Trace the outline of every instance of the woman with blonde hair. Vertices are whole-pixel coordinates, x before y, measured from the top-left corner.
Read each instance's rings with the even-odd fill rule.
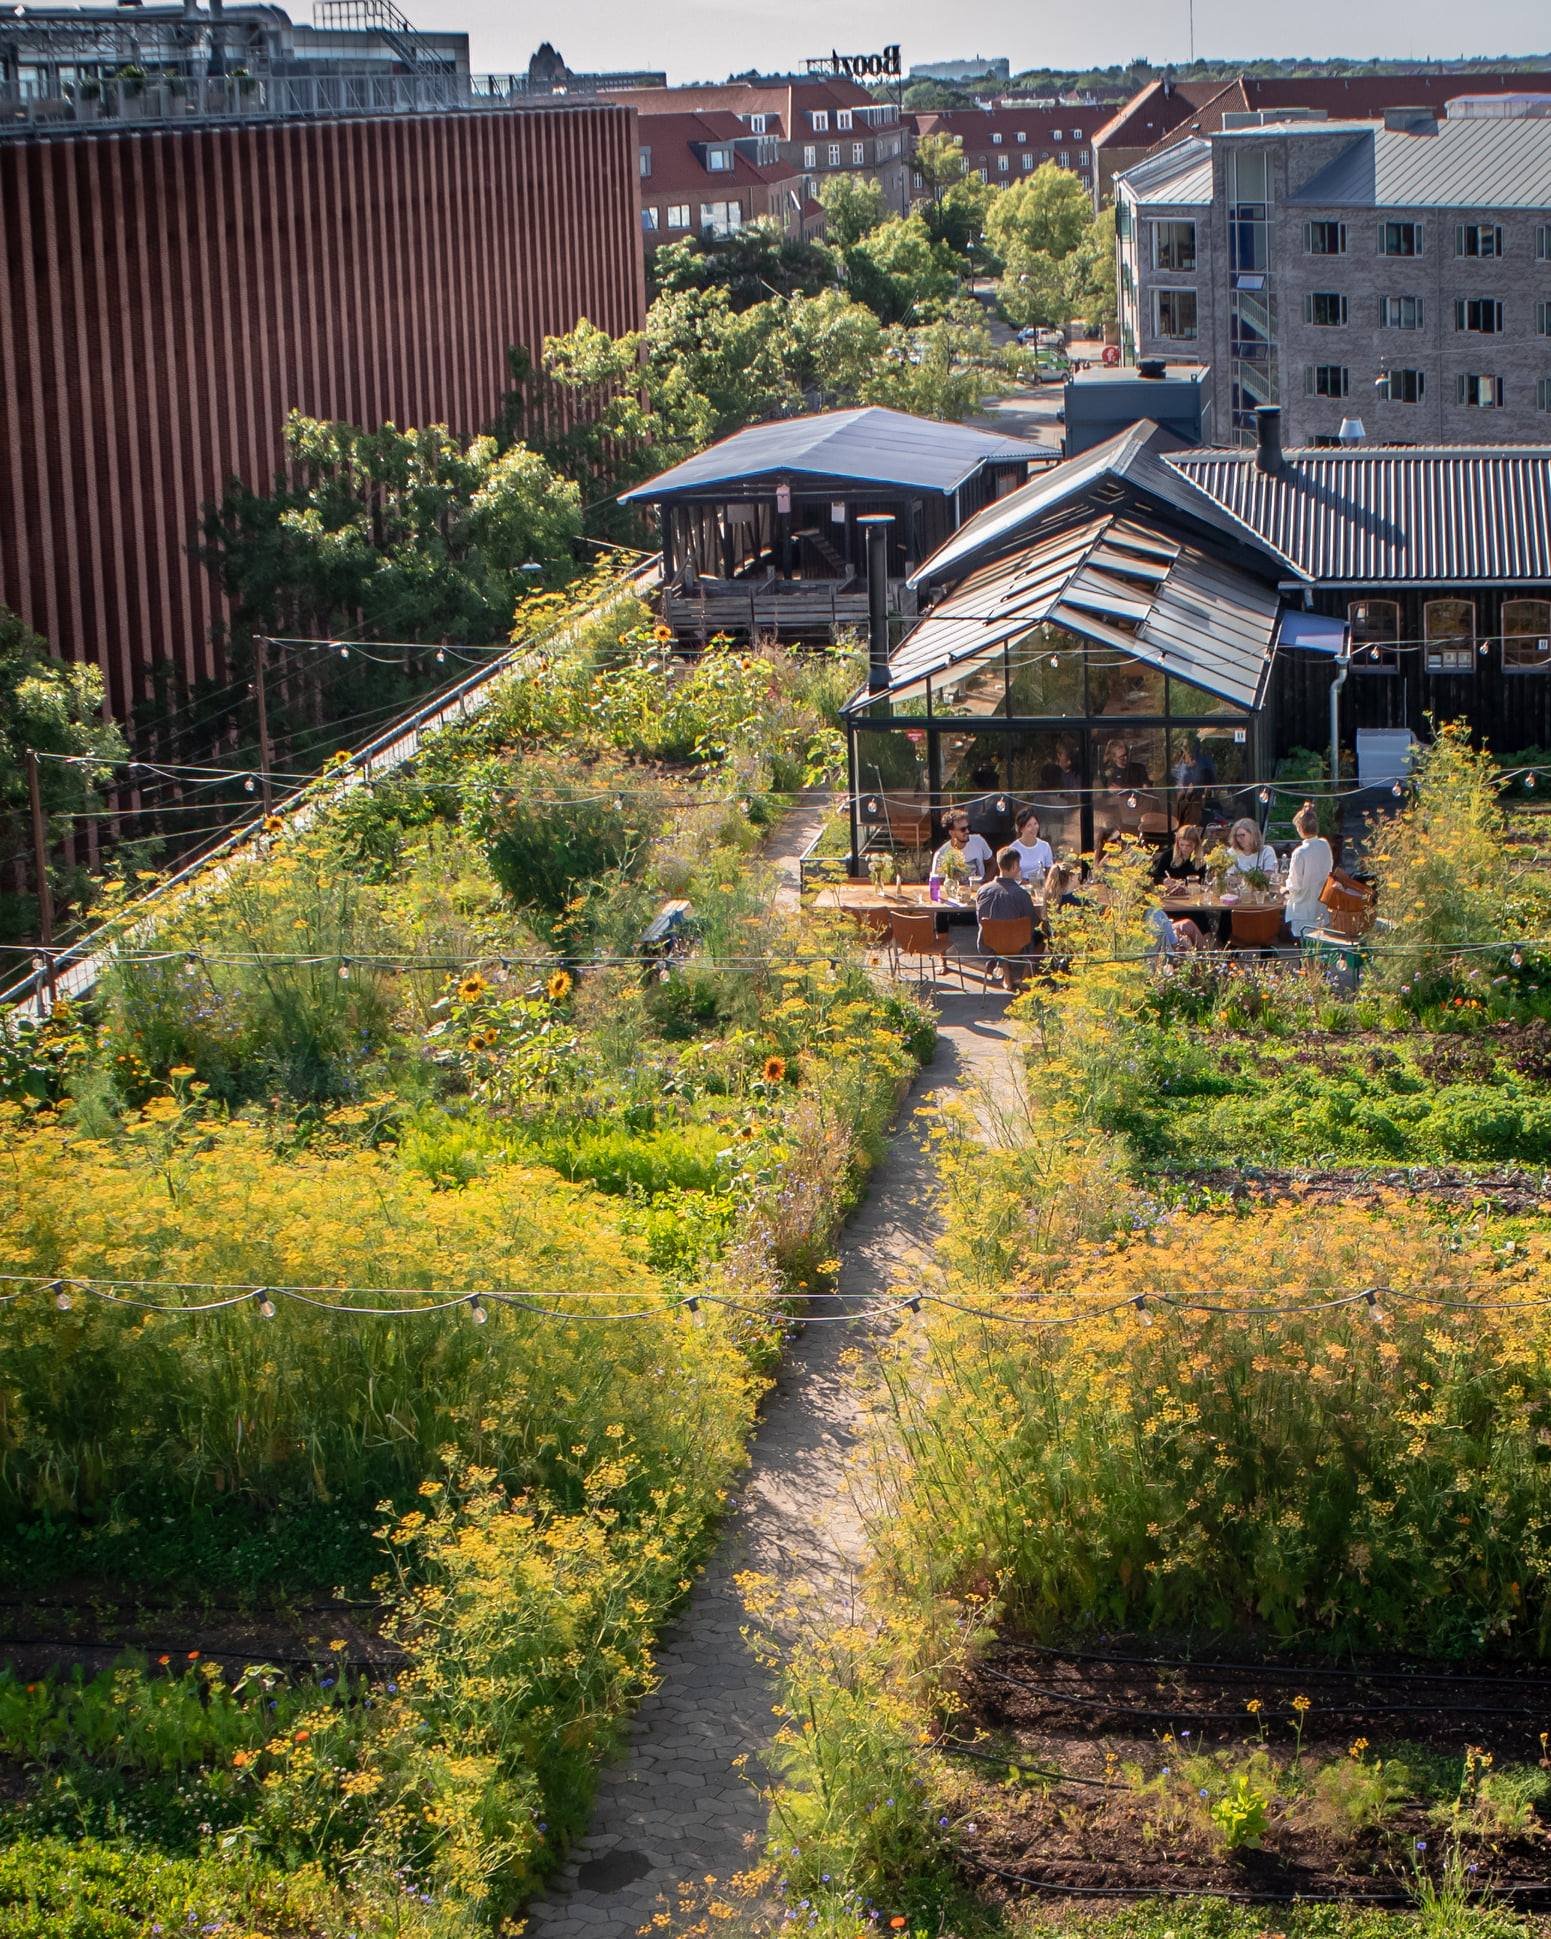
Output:
[[[1263,873],[1274,883],[1278,874],[1278,863],[1274,849],[1265,842],[1261,829],[1254,818],[1245,816],[1234,822],[1231,830],[1228,845],[1230,873],[1243,875],[1257,870]]]
[[[1305,801],[1292,819],[1301,840],[1289,859],[1286,880],[1286,921],[1293,937],[1299,940],[1307,929],[1318,925],[1322,915],[1321,893],[1333,870],[1334,860],[1331,844],[1319,833],[1318,813],[1312,801]]]

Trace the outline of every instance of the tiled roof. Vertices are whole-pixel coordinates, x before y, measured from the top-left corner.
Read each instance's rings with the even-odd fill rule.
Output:
[[[1464,211],[1551,208],[1551,117],[1469,116],[1439,121],[1432,133],[1409,133],[1375,127],[1363,133],[1288,199],[1314,205],[1399,208],[1434,207]],[[1323,124],[1299,124],[1317,133]]]
[[[1145,86],[1093,134],[1094,143],[1120,147],[1147,148],[1223,90],[1222,81],[1166,81],[1159,79]]]
[[[756,164],[734,146],[732,167],[727,170],[709,171],[691,144],[726,146],[751,139],[748,128],[734,115],[726,112],[678,113],[653,117],[638,124],[640,150],[650,153],[651,172],[640,177],[641,194],[650,201],[680,190],[696,192],[717,185],[771,185],[795,180],[795,171],[788,165],[767,166]]]
[[[1439,584],[1551,582],[1551,447],[1484,447],[1313,449],[1287,452],[1280,472],[1264,474],[1250,451],[1211,449],[1173,451],[1165,464],[1239,518],[1316,581],[1361,584],[1412,582]]]

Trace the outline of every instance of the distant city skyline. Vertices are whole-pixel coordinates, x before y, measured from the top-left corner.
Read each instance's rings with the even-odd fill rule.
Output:
[[[898,41],[905,66],[977,53],[1009,56],[1014,73],[1035,66],[1101,67],[1143,57],[1157,64],[1187,60],[1190,29],[1188,0],[1114,0],[1106,9],[1044,12],[1002,2],[980,8],[957,30],[952,12],[925,0],[900,0],[842,10],[810,0],[788,0],[778,9],[690,0],[668,10],[648,10],[617,0],[570,0],[568,5],[517,10],[493,0],[401,0],[413,20],[424,28],[465,29],[471,34],[473,64],[478,71],[520,71],[539,42],[551,41],[574,69],[666,68],[670,81],[715,80],[749,69],[798,70],[807,58],[831,52],[867,52]],[[1438,60],[1545,53],[1551,40],[1544,0],[1490,0],[1464,13],[1440,0],[1305,0],[1297,9],[1265,9],[1263,17],[1230,0],[1194,0],[1194,34],[1198,58],[1225,61],[1280,57]],[[307,0],[297,0],[296,17],[306,17]]]

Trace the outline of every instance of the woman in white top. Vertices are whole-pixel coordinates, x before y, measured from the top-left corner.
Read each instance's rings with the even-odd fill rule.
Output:
[[[1294,938],[1301,938],[1306,930],[1317,925],[1321,917],[1320,895],[1332,872],[1334,864],[1331,846],[1318,832],[1318,815],[1312,803],[1306,801],[1293,818],[1295,828],[1302,839],[1288,860],[1286,880],[1286,921]]]
[[[967,814],[962,811],[952,811],[944,818],[949,836],[933,857],[931,874],[940,878],[945,877],[944,861],[951,854],[956,855],[970,882],[979,884],[989,879],[993,857],[991,848],[982,836],[971,833]]]
[[[1278,874],[1278,864],[1274,849],[1264,841],[1260,828],[1253,818],[1243,817],[1233,824],[1229,841],[1230,872],[1245,874],[1257,870],[1261,871],[1274,883]]]
[[[1015,817],[1016,837],[1009,845],[1019,856],[1021,881],[1026,885],[1038,888],[1054,861],[1052,846],[1041,837],[1039,816],[1033,808],[1023,808]]]

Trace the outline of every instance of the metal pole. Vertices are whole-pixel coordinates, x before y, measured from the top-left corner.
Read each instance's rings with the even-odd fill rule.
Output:
[[[888,568],[887,561],[888,528],[893,522],[892,516],[884,514],[865,514],[856,521],[865,527],[867,542],[869,610],[869,692],[886,694],[889,684]]]
[[[29,748],[25,754],[39,910],[40,941],[45,955],[45,979],[51,1010],[55,999],[53,945],[54,911],[48,870],[47,833],[42,802],[37,752]]]
[[[267,815],[272,809],[272,755],[267,712],[267,637],[260,636],[255,639],[255,691],[260,762],[260,771],[263,809]]]

